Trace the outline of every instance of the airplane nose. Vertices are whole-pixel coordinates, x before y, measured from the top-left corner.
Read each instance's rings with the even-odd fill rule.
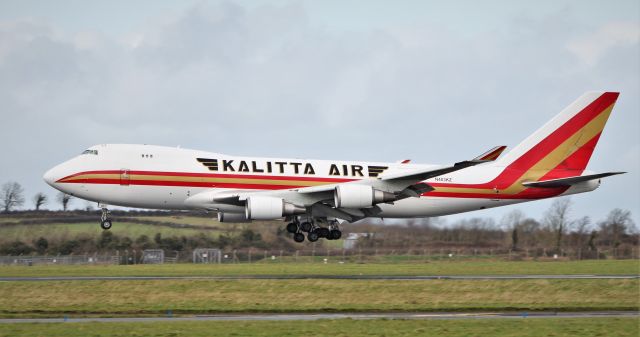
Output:
[[[55,168],[51,168],[53,169],[48,170],[43,176],[44,181],[48,184],[52,186],[58,180],[58,176],[55,172]]]

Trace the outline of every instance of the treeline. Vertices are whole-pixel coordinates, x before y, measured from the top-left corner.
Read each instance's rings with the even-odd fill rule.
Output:
[[[342,224],[343,238],[352,240],[350,247],[365,249],[407,250],[412,249],[492,249],[515,252],[542,251],[552,254],[565,252],[569,250],[582,252],[581,256],[589,257],[598,251],[614,249],[621,252],[631,252],[638,247],[640,236],[628,210],[612,209],[606,218],[596,222],[587,217],[571,217],[571,199],[561,198],[555,201],[541,219],[534,219],[517,210],[510,212],[498,221],[490,218],[471,218],[447,224],[440,218],[413,219],[383,223],[366,220],[353,224]],[[181,256],[189,255],[194,248],[218,248],[228,250],[253,248],[257,249],[290,251],[326,245],[325,241],[297,244],[292,241],[281,221],[247,224],[221,224],[202,229],[199,234],[189,235],[164,236],[160,234],[131,237],[120,234],[116,231],[105,231],[98,235],[81,234],[71,237],[52,232],[50,236],[9,241],[0,240],[0,255],[56,255],[105,253],[109,254],[119,251],[140,251],[146,249],[160,249],[178,252]],[[9,218],[18,218],[19,222],[3,222],[0,217],[0,225],[9,227],[33,224],[95,221],[97,214],[95,210],[58,212],[50,211],[35,211],[9,212]],[[112,215],[135,222],[166,227],[185,227],[200,230],[198,226],[147,220],[143,216],[193,216],[212,217],[212,214],[188,212],[135,211],[114,211]]]
[[[555,200],[541,220],[527,217],[519,210],[509,212],[499,223],[490,218],[473,218],[459,221],[450,225],[443,225],[439,219],[414,219],[401,224],[386,226],[363,224],[356,225],[350,230],[366,233],[358,242],[360,248],[395,248],[400,247],[423,248],[484,248],[507,249],[515,252],[527,250],[543,250],[550,253],[560,253],[565,250],[588,252],[604,249],[616,249],[629,251],[638,246],[640,236],[628,210],[612,209],[605,219],[593,224],[589,217],[570,218],[571,201],[567,198]]]
[[[25,255],[41,255],[100,254],[113,254],[117,252],[134,251],[141,251],[147,249],[162,249],[168,252],[185,253],[189,254],[196,248],[226,248],[241,249],[245,248],[268,249],[283,249],[288,250],[293,249],[291,241],[286,236],[284,231],[278,231],[278,240],[269,242],[265,241],[260,234],[248,228],[244,228],[236,235],[222,234],[216,239],[203,233],[191,236],[173,236],[163,237],[161,233],[156,233],[152,238],[145,234],[134,238],[117,234],[111,231],[104,231],[98,236],[81,235],[73,238],[48,239],[41,237],[30,242],[16,241],[0,243],[0,255],[10,255],[14,256]]]
[[[0,188],[0,206],[3,212],[6,213],[10,212],[17,208],[24,206],[26,202],[23,186],[16,182],[5,182]],[[41,207],[49,203],[50,201],[49,197],[44,193],[38,192],[31,198],[35,211],[39,211]],[[70,195],[60,192],[56,196],[55,200],[59,203],[64,211],[67,211],[70,204],[73,199],[74,198]]]

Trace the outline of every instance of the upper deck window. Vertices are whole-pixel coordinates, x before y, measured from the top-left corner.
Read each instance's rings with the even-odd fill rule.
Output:
[[[96,150],[88,149],[82,152],[83,155],[86,154],[98,155],[98,151]]]

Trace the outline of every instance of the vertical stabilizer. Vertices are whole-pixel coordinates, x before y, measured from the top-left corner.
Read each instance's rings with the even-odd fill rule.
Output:
[[[545,177],[559,177],[580,174],[586,167],[616,101],[620,93],[614,92],[586,92],[551,120],[514,148],[502,158],[496,161],[497,165],[520,171],[546,171]]]

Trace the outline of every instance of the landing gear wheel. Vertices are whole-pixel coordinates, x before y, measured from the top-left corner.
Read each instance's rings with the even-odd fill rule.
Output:
[[[100,225],[102,229],[107,230],[108,230],[112,227],[112,223],[110,219],[106,219],[102,221]]]
[[[309,232],[307,236],[307,239],[311,242],[316,242],[319,238],[318,233],[314,231],[315,232]]]
[[[329,236],[330,239],[332,240],[336,240],[340,239],[342,234],[340,230],[331,230]]]
[[[294,241],[299,243],[303,242],[305,238],[303,234],[301,233],[295,233],[293,237]]]
[[[315,231],[317,232],[319,237],[324,238],[329,238],[329,236],[330,232],[328,228],[320,227],[322,228],[319,228]]]
[[[305,232],[310,232],[313,226],[312,225],[310,222],[302,222],[300,225],[300,229]]]
[[[296,233],[298,231],[298,227],[296,223],[292,222],[287,224],[286,229],[289,233]]]

